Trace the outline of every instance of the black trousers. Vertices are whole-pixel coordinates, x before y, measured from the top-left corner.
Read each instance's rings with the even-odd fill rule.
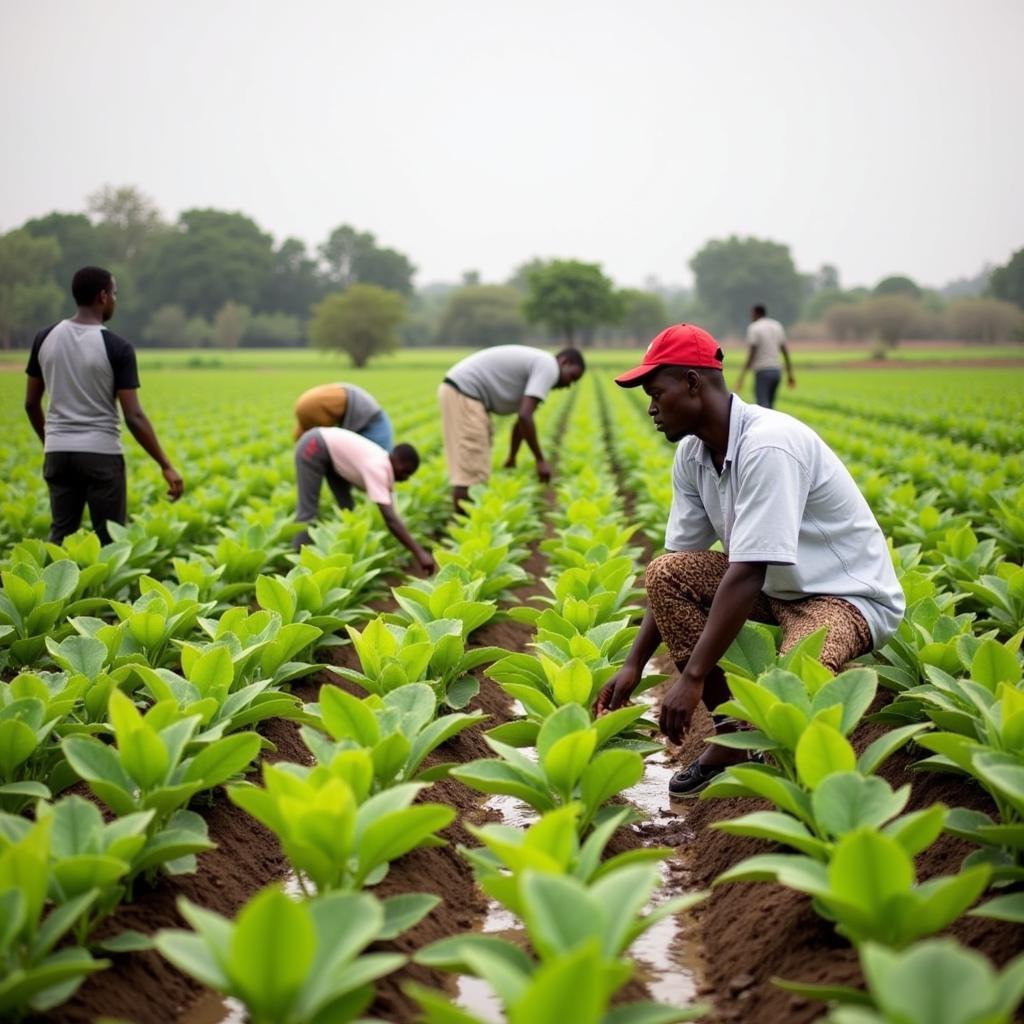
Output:
[[[126,475],[123,455],[82,452],[47,452],[44,457],[43,475],[49,490],[52,520],[49,540],[57,544],[80,527],[84,508],[88,506],[93,528],[103,544],[111,542],[106,526],[108,520],[123,524],[126,520]]]
[[[755,372],[755,399],[757,404],[769,408],[773,407],[776,395],[781,379],[781,369],[766,369]]]

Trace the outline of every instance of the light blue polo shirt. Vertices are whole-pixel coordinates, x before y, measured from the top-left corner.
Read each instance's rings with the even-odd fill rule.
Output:
[[[673,467],[673,501],[665,532],[668,551],[705,550],[719,539],[731,562],[768,562],[763,592],[770,597],[791,602],[819,594],[844,598],[863,612],[876,649],[894,636],[905,611],[905,599],[893,567],[884,536],[867,503],[840,459],[808,425],[783,413],[747,403],[733,393],[731,401],[728,444],[721,476],[714,467],[708,447],[697,437],[686,437],[678,446]]]

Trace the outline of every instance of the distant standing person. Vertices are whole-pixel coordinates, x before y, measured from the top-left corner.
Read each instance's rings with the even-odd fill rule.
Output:
[[[316,520],[322,483],[326,480],[340,508],[351,509],[354,505],[351,487],[363,490],[369,499],[377,504],[388,529],[402,545],[408,549],[425,572],[433,572],[436,566],[431,555],[414,540],[394,507],[393,490],[395,483],[409,478],[417,470],[420,460],[416,450],[411,444],[398,444],[389,452],[373,441],[352,431],[335,427],[317,427],[303,433],[296,444],[295,459],[298,496],[297,521],[308,524]],[[308,531],[304,530],[294,539],[296,550],[309,541]]]
[[[766,309],[763,305],[755,305],[751,312],[751,319],[746,338],[749,348],[747,360],[737,379],[736,391],[741,393],[747,370],[754,370],[755,400],[758,405],[769,408],[773,407],[776,393],[781,379],[781,367],[780,354],[785,363],[788,385],[793,388],[796,383],[791,361],[786,345],[786,334],[780,322],[767,316]]]
[[[89,265],[76,271],[70,288],[78,308],[76,315],[40,331],[34,339],[28,363],[25,408],[31,424],[44,445],[44,475],[49,491],[52,519],[49,539],[56,544],[78,529],[87,504],[93,527],[103,544],[110,542],[106,522],[126,523],[126,477],[117,404],[121,406],[127,426],[137,441],[160,467],[172,502],[183,494],[184,482],[165,454],[138,398],[139,379],[134,348],[125,340],[102,326],[115,314],[118,284],[110,271]],[[42,397],[49,390],[49,408],[44,415]]]
[[[501,345],[481,350],[456,363],[448,372],[438,390],[443,423],[445,453],[455,508],[460,509],[471,485],[486,482],[490,475],[493,431],[490,415],[517,414],[505,467],[514,467],[520,445],[525,441],[535,457],[538,477],[544,482],[550,481],[551,471],[542,451],[535,427],[534,412],[552,388],[566,388],[582,377],[586,366],[582,354],[574,348],[566,348],[554,355],[534,347],[523,345]]]
[[[387,452],[393,447],[393,428],[389,418],[375,398],[362,388],[348,383],[332,383],[311,388],[301,395],[295,405],[296,426],[294,435],[297,440],[306,431],[316,427],[338,427],[355,432],[377,444]]]

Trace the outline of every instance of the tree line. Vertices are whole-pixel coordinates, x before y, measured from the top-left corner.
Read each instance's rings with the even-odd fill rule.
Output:
[[[557,340],[581,345],[643,342],[668,322],[692,320],[724,336],[744,332],[751,305],[762,302],[796,337],[873,338],[883,347],[911,337],[947,337],[975,341],[1003,341],[1024,338],[1024,248],[1004,266],[936,292],[902,276],[888,277],[871,288],[842,288],[836,268],[827,264],[814,273],[800,273],[787,245],[762,239],[733,237],[709,241],[690,261],[696,288],[667,287],[651,278],[643,289],[618,288],[597,264],[573,260],[528,260],[503,283],[486,283],[472,270],[457,284],[414,287],[416,268],[408,256],[379,242],[373,233],[346,224],[334,228],[314,250],[293,236],[279,242],[243,213],[211,209],[186,209],[172,222],[137,188],[105,186],[88,197],[85,212],[51,212],[0,236],[0,345],[27,346],[36,330],[68,313],[68,284],[75,269],[90,263],[109,267],[119,280],[118,330],[142,345],[178,347],[296,346],[310,344],[345,349],[359,365],[376,352],[401,345],[481,346],[530,340]]]

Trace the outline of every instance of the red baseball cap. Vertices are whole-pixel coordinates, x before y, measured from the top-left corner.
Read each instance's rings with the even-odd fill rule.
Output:
[[[616,377],[616,383],[624,387],[639,386],[647,376],[663,366],[670,365],[722,369],[722,350],[711,334],[699,327],[691,324],[676,324],[665,329],[654,338],[646,350],[643,362],[638,366]]]

